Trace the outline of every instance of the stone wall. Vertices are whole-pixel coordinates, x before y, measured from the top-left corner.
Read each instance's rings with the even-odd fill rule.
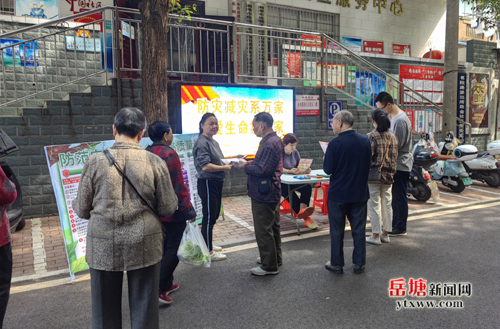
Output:
[[[112,135],[113,118],[117,110],[117,91],[115,85],[111,86],[93,86],[90,93],[70,93],[70,101],[48,101],[46,108],[23,108],[23,117],[0,117],[0,125],[18,146],[20,150],[2,159],[10,165],[22,187],[23,199],[23,209],[25,218],[54,215],[58,213],[46,159],[44,146],[53,145],[110,140],[114,139]],[[137,94],[136,90],[142,88],[142,81],[124,80],[122,89],[127,91],[129,95]],[[140,102],[132,100],[130,106],[140,106]]]
[[[474,66],[477,67],[494,68],[497,63],[497,46],[496,42],[489,42],[477,40],[471,40],[467,42],[467,50],[466,54],[467,62],[473,63]]]
[[[62,27],[48,27],[14,35],[7,38],[17,40],[29,40],[46,36],[42,39],[37,39],[38,55],[38,67],[10,66],[2,66],[0,73],[0,104],[37,92],[49,89],[99,71],[102,69],[100,53],[66,50],[66,36],[74,36],[77,30],[72,30],[61,34]],[[78,92],[86,89],[89,85],[102,83],[100,74],[90,78],[81,80],[76,83],[54,89],[40,94],[33,98],[19,101],[0,108],[0,116],[22,116],[22,107],[43,107],[46,100],[61,100],[70,92]],[[0,33],[6,33],[32,26],[32,24],[9,22],[0,22]],[[93,31],[92,36],[98,39],[95,41],[100,43],[100,31]],[[51,36],[45,35],[57,32],[61,32]]]

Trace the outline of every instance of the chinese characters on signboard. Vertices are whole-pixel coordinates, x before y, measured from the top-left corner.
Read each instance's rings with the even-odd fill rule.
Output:
[[[363,52],[380,54],[384,54],[384,42],[378,41],[363,41]]]
[[[457,117],[462,120],[466,121],[466,95],[467,77],[467,73],[458,73],[457,96]],[[457,136],[460,140],[464,140],[465,136],[465,131],[464,126],[457,122]]]
[[[472,126],[472,128],[488,128],[488,116],[489,94],[489,89],[490,75],[482,73],[469,73],[469,122]]]
[[[315,116],[320,114],[320,100],[318,95],[297,95],[295,104],[296,110],[296,116]]]
[[[182,133],[194,133],[199,131],[199,121],[204,113],[214,113],[219,123],[219,131],[214,137],[226,157],[242,154],[255,154],[257,150],[260,140],[253,132],[252,122],[255,115],[260,112],[266,112],[272,114],[274,121],[273,129],[281,137],[288,133],[293,133],[294,129],[294,105],[295,101],[293,89],[287,88],[237,87],[191,85],[181,85],[181,94]]]
[[[359,9],[366,10],[371,2],[376,9],[379,14],[382,14],[383,11],[388,9],[388,0],[336,0],[335,3],[338,6],[346,8],[350,8],[352,2],[355,9]],[[390,3],[389,10],[395,15],[400,16],[404,11],[403,5],[400,0],[395,0]],[[318,2],[322,2],[331,3],[331,1],[325,0],[318,0]]]
[[[397,44],[393,43],[392,47],[393,51],[393,55],[397,55],[402,56],[411,57],[411,45],[409,44]]]
[[[406,86],[417,92],[430,101],[439,105],[443,103],[443,93],[444,69],[436,67],[417,66],[409,65],[400,65],[400,78],[404,84]],[[426,100],[419,99],[418,95],[412,93],[407,89],[405,87],[403,100],[405,104],[414,104]]]

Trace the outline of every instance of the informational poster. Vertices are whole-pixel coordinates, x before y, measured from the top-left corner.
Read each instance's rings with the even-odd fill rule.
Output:
[[[218,142],[225,157],[250,154],[251,155],[256,153],[260,140],[253,132],[252,122],[255,115],[260,112],[266,112],[271,114],[274,120],[274,130],[281,137],[288,133],[294,133],[294,107],[295,103],[294,92],[293,88],[247,87],[213,86],[201,85],[181,85],[181,102],[182,130],[183,134],[199,132],[199,123],[203,114],[210,112],[214,114],[219,122],[219,131],[213,138]]]
[[[392,46],[393,55],[397,55],[402,56],[411,57],[411,45],[409,44],[403,44],[393,43]]]
[[[469,122],[472,126],[472,128],[488,128],[488,113],[489,97],[490,75],[485,73],[469,73]]]
[[[29,17],[36,18],[49,19],[53,19],[59,17],[58,6],[58,0],[47,0],[39,1],[15,0],[15,12],[16,16]]]
[[[415,130],[414,127],[415,126],[414,123],[413,110],[409,109],[404,109],[406,110],[403,110],[407,116],[412,126],[412,129]]]
[[[348,66],[348,83],[355,83],[356,81],[356,66]]]
[[[342,45],[352,51],[356,51],[361,52],[362,50],[363,45],[362,44],[362,39],[360,38],[346,37],[342,37]]]
[[[388,92],[395,100],[399,99],[399,88],[400,84],[395,81],[399,80],[399,75],[388,75],[386,78],[386,92]]]
[[[457,117],[462,120],[466,122],[466,98],[467,78],[467,74],[462,72],[458,72],[457,96]],[[457,130],[456,134],[457,138],[463,141],[465,140],[465,127],[457,121]]]
[[[75,45],[76,47],[76,51],[87,52],[101,52],[101,40],[99,39],[82,37],[78,37],[66,36],[66,49],[69,50],[75,50]]]
[[[59,6],[59,13],[60,17],[64,17],[76,14],[103,7],[108,6],[114,6],[113,0],[89,0],[85,1],[81,0],[58,0]],[[75,19],[75,22],[86,23],[97,21],[102,19],[102,14],[92,14]]]
[[[320,95],[295,95],[296,101],[295,103],[296,113],[297,116],[315,116],[320,114]]]
[[[430,101],[438,105],[443,104],[443,94],[444,68],[427,66],[400,65],[400,78],[405,86],[412,89],[426,98]],[[428,102],[419,98],[419,96],[404,87],[404,96],[403,100],[404,104],[415,104],[421,101],[428,104]]]
[[[72,207],[72,202],[76,198],[82,171],[85,163],[89,157],[113,146],[116,141],[103,141],[105,142],[73,144],[50,146],[45,146],[45,152],[53,186],[59,213],[71,278],[74,280],[74,274],[88,268],[85,258],[86,252],[86,241],[88,220],[79,218]],[[188,187],[193,205],[196,210],[198,222],[202,219],[201,201],[198,196],[196,186],[196,179],[192,153],[192,148],[199,134],[190,134],[188,135],[174,135],[174,139],[171,147],[177,151],[181,160],[184,180]],[[140,144],[144,148],[152,144],[150,138],[143,138]]]
[[[345,88],[346,73],[345,65],[341,64],[329,63],[324,63],[325,80],[325,84],[329,87]],[[307,80],[304,81],[304,86],[309,86],[320,87],[321,85],[322,70],[321,69],[321,62],[312,62],[304,61],[304,76]],[[350,68],[354,68],[355,72],[355,66]]]
[[[303,40],[302,42],[302,46],[311,47],[321,47],[321,36],[313,35],[302,35],[301,38]]]
[[[19,66],[34,67],[36,62],[36,66],[39,66],[38,47],[38,41],[29,42],[15,46],[3,49],[3,66]],[[16,44],[24,40],[4,39],[0,39],[0,43],[1,47],[3,47]]]
[[[370,105],[375,106],[374,100],[379,93],[386,90],[386,79],[385,75],[378,73],[356,72],[356,97],[359,101],[356,103],[361,106],[365,103]]]
[[[299,53],[291,53],[287,52],[286,54],[287,70],[287,77],[290,78],[300,78],[301,76],[301,54]]]
[[[363,52],[380,54],[384,54],[384,42],[380,41],[365,41],[367,40],[363,41]]]

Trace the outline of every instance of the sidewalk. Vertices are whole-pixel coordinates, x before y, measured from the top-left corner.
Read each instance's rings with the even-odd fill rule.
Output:
[[[55,217],[36,218],[27,221],[24,229],[13,234],[12,246],[13,252],[13,281],[16,282],[36,279],[68,272],[68,265],[59,218]],[[220,216],[214,228],[214,243],[226,247],[255,241],[253,222],[250,204],[250,199],[246,196],[224,198],[223,202],[225,213],[225,221]],[[449,189],[438,184],[441,192],[441,199],[435,204],[429,201],[425,203],[409,199],[410,216],[427,212],[431,212],[448,208],[461,207],[481,203],[500,201],[500,189],[491,187],[474,181],[474,185],[458,195]],[[291,219],[283,216],[280,222],[282,236],[293,235],[297,234],[296,226]],[[317,207],[315,212],[311,217],[319,226],[318,230],[325,230],[329,228],[328,215],[323,216]],[[312,231],[303,226],[303,220],[297,219],[302,233],[306,233]]]

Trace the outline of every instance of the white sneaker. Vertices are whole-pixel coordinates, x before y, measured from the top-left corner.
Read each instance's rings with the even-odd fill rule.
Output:
[[[380,235],[380,238],[381,242],[388,243],[390,243],[390,239],[389,236],[384,236]]]
[[[254,275],[260,276],[269,275],[274,275],[279,274],[279,271],[266,271],[264,270],[260,267],[256,267],[251,269],[251,273]]]
[[[374,238],[371,236],[367,237],[366,238],[366,242],[372,244],[376,245],[380,245],[381,243],[381,242],[380,238]]]
[[[211,257],[211,261],[221,261],[227,259],[227,256],[225,254],[219,253],[214,251],[210,256]]]
[[[223,248],[219,246],[213,245],[212,248],[213,251],[218,252],[219,252],[223,250]]]

